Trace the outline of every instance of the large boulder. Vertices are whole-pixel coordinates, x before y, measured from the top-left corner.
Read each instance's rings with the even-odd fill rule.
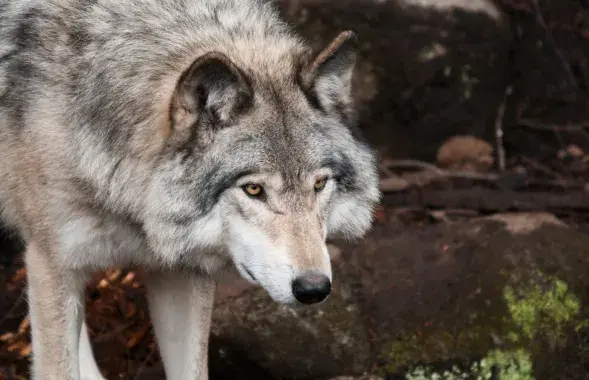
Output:
[[[396,379],[434,378],[446,371],[461,373],[472,372],[486,376],[493,367],[501,371],[516,371],[521,380],[542,379],[573,379],[589,361],[584,353],[589,347],[586,340],[589,314],[583,306],[589,299],[589,236],[548,214],[511,214],[440,224],[404,225],[391,213],[390,218],[385,215],[366,239],[357,245],[343,245],[334,267],[334,294],[321,306],[296,311],[275,304],[261,289],[249,288],[221,300],[215,309],[211,356],[215,371],[234,370],[246,363],[258,369],[261,379],[328,379],[338,376],[360,376],[368,372]]]
[[[355,95],[359,106],[361,127],[369,141],[385,155],[433,160],[440,145],[452,135],[471,134],[492,142],[496,111],[503,99],[510,72],[509,50],[513,39],[508,18],[489,0],[349,0],[327,1],[305,0],[278,0],[287,18],[316,49],[322,48],[340,31],[351,28],[358,34],[361,54],[357,68]]]
[[[338,282],[334,287],[328,302],[320,306],[297,310],[278,305],[262,289],[256,288],[243,291],[237,297],[227,298],[215,308],[212,336],[216,349],[211,355],[221,355],[229,358],[236,356],[236,352],[246,353],[247,359],[254,362],[272,378],[313,379],[324,379],[345,373],[361,373],[369,366],[370,352],[370,339],[357,303],[343,282]]]

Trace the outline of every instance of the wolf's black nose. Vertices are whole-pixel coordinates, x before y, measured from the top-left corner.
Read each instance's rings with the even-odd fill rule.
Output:
[[[292,283],[292,291],[295,298],[300,302],[304,304],[311,304],[318,303],[326,299],[331,290],[331,283],[329,278],[325,275],[313,273],[307,273],[309,274],[304,274],[296,278]]]

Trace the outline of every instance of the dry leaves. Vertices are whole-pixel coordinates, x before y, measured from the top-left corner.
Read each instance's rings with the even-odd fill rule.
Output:
[[[30,332],[30,319],[28,315],[20,322],[17,330],[15,331],[5,333],[0,336],[0,342],[6,345],[6,350],[10,353],[17,355],[18,358],[23,359],[27,358],[31,353],[31,348],[29,336]]]
[[[86,311],[88,330],[95,348],[97,357],[117,357],[126,359],[108,363],[105,369],[107,378],[115,378],[121,374],[133,377],[137,368],[145,367],[146,357],[152,357],[151,366],[157,365],[157,350],[155,346],[142,286],[134,272],[118,269],[95,274],[86,289]],[[30,319],[26,314],[26,302],[20,302],[18,295],[24,292],[27,273],[25,268],[12,266],[13,273],[5,277],[4,283],[0,284],[5,290],[5,296],[16,300],[15,304],[18,308],[11,309],[0,329],[0,379],[26,379],[31,352],[30,335]],[[106,355],[103,350],[109,351]]]
[[[150,323],[146,323],[142,325],[136,330],[131,332],[131,333],[126,343],[126,347],[130,349],[135,347],[138,343],[142,341],[150,330],[151,329],[151,325]]]

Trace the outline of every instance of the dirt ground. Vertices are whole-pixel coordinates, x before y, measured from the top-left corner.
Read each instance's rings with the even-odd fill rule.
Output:
[[[379,216],[395,214],[402,228],[415,228],[406,237],[408,244],[421,239],[419,226],[444,223],[453,218],[467,219],[508,211],[547,211],[572,224],[581,233],[588,231],[589,198],[586,194],[589,177],[589,39],[589,1],[542,0],[537,3],[530,0],[499,0],[495,3],[502,15],[500,22],[484,16],[458,11],[443,14],[403,8],[391,2],[359,0],[318,1],[314,0],[280,1],[284,15],[317,47],[343,29],[351,28],[360,35],[362,58],[358,68],[358,91],[361,126],[369,141],[380,149],[384,176],[388,189]],[[142,285],[132,271],[115,270],[98,274],[87,290],[88,323],[99,364],[109,379],[162,379],[163,373],[153,336]],[[26,379],[30,345],[25,292],[26,273],[22,264],[22,247],[16,238],[5,231],[0,244],[0,379]],[[215,335],[211,341],[211,376],[212,380],[240,378],[274,379],[273,375],[256,361],[250,360],[247,349],[233,349],[229,355],[219,355],[227,345],[237,345]],[[558,358],[576,371],[566,373],[570,380],[589,379],[589,355],[573,345],[562,349]],[[454,135],[468,135],[487,142],[483,148],[471,142],[457,145],[447,167],[440,167],[440,148]],[[453,287],[452,281],[434,271],[414,271],[404,279],[420,283],[422,287]],[[443,306],[433,290],[430,300],[410,309],[424,315],[436,315]],[[408,292],[397,292],[389,304],[406,305]],[[368,237],[375,246],[389,238],[381,231]],[[396,323],[392,320],[379,334],[395,335]],[[379,304],[373,304],[374,313],[403,313],[402,309],[379,310]],[[537,363],[546,375],[537,379],[555,379],[554,373]],[[589,346],[589,334],[574,335],[584,346]],[[362,274],[367,278],[382,278],[382,273],[369,272]],[[380,358],[373,357],[373,368],[385,367]],[[502,142],[495,139],[498,127],[503,131]],[[504,151],[505,165],[500,164],[500,151]],[[408,260],[406,253],[393,260]],[[589,287],[578,291],[589,295]],[[388,378],[397,379],[391,370]]]

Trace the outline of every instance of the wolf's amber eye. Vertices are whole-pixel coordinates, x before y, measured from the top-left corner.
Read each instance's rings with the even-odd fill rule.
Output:
[[[327,178],[325,177],[323,177],[317,180],[316,181],[314,185],[314,189],[316,192],[320,192],[325,186],[327,182]]]
[[[263,194],[263,190],[262,186],[255,184],[247,184],[242,187],[246,194],[252,197],[259,197]]]

